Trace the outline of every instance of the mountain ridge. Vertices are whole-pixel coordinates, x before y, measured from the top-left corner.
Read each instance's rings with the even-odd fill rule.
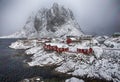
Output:
[[[62,6],[56,3],[54,3],[52,7],[48,9],[49,8],[43,8],[39,10],[36,14],[37,15],[31,15],[28,19],[26,23],[23,28],[19,31],[9,36],[6,37],[17,38],[33,38],[40,37],[38,38],[47,37],[64,37],[70,35],[83,35],[83,32],[82,32],[80,27],[78,23],[76,21],[72,11],[69,9],[65,8]]]

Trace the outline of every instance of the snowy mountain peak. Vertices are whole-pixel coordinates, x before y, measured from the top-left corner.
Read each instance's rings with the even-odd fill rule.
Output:
[[[24,27],[21,31],[17,32],[11,36],[13,36],[14,37],[21,38],[25,37],[23,38],[30,37],[28,38],[43,37],[64,37],[68,35],[81,35],[83,34],[78,24],[75,20],[73,13],[71,10],[64,7],[56,3],[54,3],[52,7],[50,9],[44,8],[43,8],[36,13],[36,15],[33,15],[29,17]]]

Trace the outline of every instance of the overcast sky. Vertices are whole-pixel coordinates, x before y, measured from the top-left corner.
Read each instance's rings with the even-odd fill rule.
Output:
[[[81,27],[81,28],[85,33],[90,34],[97,34],[101,35],[106,34],[106,35],[111,34],[115,32],[120,32],[120,0],[0,0],[0,36],[4,35],[8,35],[13,33],[21,29],[24,25],[27,19],[31,14],[33,11],[34,13],[37,12],[39,8],[40,9],[44,7],[48,8],[51,7],[54,2],[56,2],[60,4],[60,5],[64,5],[66,8],[70,8],[73,12],[77,22],[78,22]]]

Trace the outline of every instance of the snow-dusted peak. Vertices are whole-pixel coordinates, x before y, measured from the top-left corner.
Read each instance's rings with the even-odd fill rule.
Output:
[[[43,8],[39,10],[36,14],[29,17],[23,29],[18,32],[13,34],[12,36],[21,38],[22,37],[27,38],[46,37],[64,37],[68,35],[76,35],[78,36],[83,34],[83,33],[80,28],[80,27],[76,21],[75,21],[73,13],[70,9],[64,7],[56,3],[54,3],[52,7],[48,9],[47,8]]]
[[[75,22],[74,16],[71,10],[69,9],[64,8],[63,6],[59,5],[56,3],[54,3],[52,7],[49,9],[43,9],[39,11],[35,17],[34,26],[35,27],[37,32],[38,32],[39,37],[62,37],[68,35],[79,35],[84,34],[81,31],[80,27],[79,27],[78,23]]]

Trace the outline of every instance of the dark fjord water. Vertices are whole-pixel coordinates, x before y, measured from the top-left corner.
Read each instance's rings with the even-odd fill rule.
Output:
[[[57,76],[57,75],[51,73],[51,71],[52,73],[51,68],[46,67],[48,68],[32,67],[30,67],[26,65],[23,61],[27,58],[24,54],[23,56],[24,52],[23,50],[18,50],[10,49],[8,46],[13,42],[17,40],[15,39],[0,39],[0,82],[17,82],[23,79],[27,78],[36,77],[34,76],[39,76],[41,77],[48,82],[64,82],[65,78],[66,77],[61,76]]]

